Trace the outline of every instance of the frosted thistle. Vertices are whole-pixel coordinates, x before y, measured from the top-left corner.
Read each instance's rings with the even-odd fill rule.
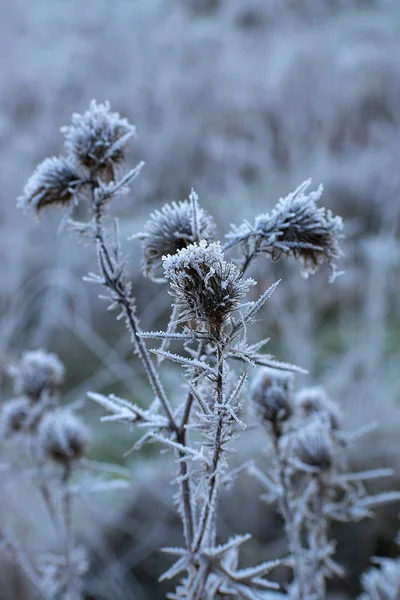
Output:
[[[31,407],[28,400],[24,397],[15,398],[7,402],[2,406],[0,418],[0,425],[2,437],[6,438],[10,438],[16,434],[25,431],[28,426]]]
[[[52,395],[63,382],[64,378],[64,367],[62,363],[56,355],[42,350],[24,352],[19,362],[10,368],[10,374],[14,380],[14,385],[16,392],[27,396],[32,401],[38,401],[43,392]]]
[[[144,227],[142,232],[135,236],[141,241],[143,255],[142,266],[144,275],[155,280],[159,274],[162,266],[162,256],[175,254],[176,252],[201,239],[211,240],[215,231],[214,219],[203,209],[196,204],[194,208],[193,202],[186,200],[178,203],[165,204],[161,209],[153,212]],[[198,197],[194,197],[195,202]]]
[[[335,430],[341,428],[342,418],[341,412],[338,405],[330,399],[322,387],[311,387],[300,390],[295,396],[295,412],[299,418],[304,419],[311,417],[317,417],[328,424],[331,429]]]
[[[210,332],[218,334],[222,326],[230,316],[232,312],[239,308],[243,299],[254,281],[250,279],[243,279],[239,270],[234,264],[226,261],[219,243],[208,243],[205,239],[179,251],[174,255],[163,257],[163,262],[165,277],[170,280],[171,289],[179,311],[181,321],[188,321],[195,319],[204,324],[208,324]]]
[[[342,255],[339,242],[342,237],[343,223],[341,217],[333,216],[332,212],[324,207],[318,207],[317,203],[321,197],[323,189],[321,185],[315,191],[307,192],[312,180],[307,180],[286,197],[280,199],[271,213],[262,214],[256,217],[253,225],[245,223],[238,228],[234,227],[232,232],[227,236],[231,241],[228,246],[241,242],[246,258],[264,254],[270,255],[273,260],[278,260],[283,254],[291,256],[300,261],[302,274],[305,278],[314,273],[324,264],[328,264],[331,271],[331,282],[337,274],[335,260]]]
[[[19,207],[25,210],[32,210],[38,217],[41,210],[50,206],[62,206],[67,207],[73,199],[78,186],[80,182],[79,176],[72,162],[69,158],[52,156],[54,157],[47,158],[38,165],[26,184],[22,195],[18,197],[17,203]]]
[[[65,410],[60,409],[51,412],[46,415],[41,422],[39,428],[39,442],[42,454],[51,460],[64,466],[69,466],[71,462],[80,459],[84,453],[88,443],[88,433],[87,429],[79,419],[71,413]]]
[[[260,370],[253,384],[251,391],[251,395],[257,414],[261,420],[262,424],[270,428],[275,436],[278,437],[282,434],[282,426],[290,417],[292,413],[292,376],[288,373],[269,368],[265,368]]]
[[[74,113],[71,120],[71,125],[62,127],[61,130],[65,137],[65,149],[79,164],[91,170],[103,166],[112,179],[114,174],[113,167],[123,161],[126,143],[131,136],[135,134],[135,128],[125,119],[120,117],[118,113],[111,112],[109,103],[107,102],[97,104],[95,100],[91,100],[89,110],[82,114]]]
[[[295,437],[293,445],[293,456],[299,460],[302,464],[322,472],[330,470],[334,462],[334,451],[328,430],[325,427],[316,425],[307,427],[298,432]]]

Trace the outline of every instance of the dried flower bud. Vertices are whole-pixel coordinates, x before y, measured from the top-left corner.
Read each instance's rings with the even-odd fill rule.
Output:
[[[20,433],[26,430],[29,422],[31,407],[28,401],[24,396],[20,398],[15,398],[7,402],[2,406],[0,419],[1,423],[0,427],[4,438],[9,438],[18,433]]]
[[[174,255],[163,257],[163,262],[165,277],[170,280],[172,293],[180,310],[180,317],[182,321],[189,321],[195,319],[208,325],[211,331],[218,332],[231,313],[239,307],[250,286],[255,284],[251,279],[243,279],[238,269],[234,264],[225,261],[221,247],[219,243],[208,243],[205,239],[179,251]]]
[[[246,223],[235,229],[227,236],[232,240],[242,239],[247,254],[252,255],[269,254],[273,260],[277,260],[284,254],[295,258],[301,262],[301,273],[305,278],[314,273],[325,263],[329,265],[331,272],[330,282],[334,279],[336,272],[335,260],[343,254],[338,243],[342,237],[343,223],[341,217],[333,215],[330,210],[316,205],[322,194],[322,185],[316,191],[306,192],[312,181],[307,180],[285,198],[281,198],[271,213],[260,214],[256,219],[253,226]]]
[[[57,463],[67,466],[72,462],[81,458],[87,446],[88,440],[88,433],[87,429],[78,418],[68,411],[59,409],[59,410],[48,413],[43,419],[39,427],[39,440],[43,455]]]
[[[292,411],[292,376],[288,373],[274,369],[268,368],[263,368],[259,373],[253,384],[251,391],[251,397],[254,403],[257,413],[263,424],[270,426],[274,434],[278,437],[282,432],[282,425],[291,417]]]
[[[293,445],[293,454],[303,464],[321,471],[327,471],[333,466],[334,460],[334,452],[328,429],[322,426],[312,425],[301,430],[296,434]]]
[[[37,350],[24,353],[19,363],[10,368],[10,374],[14,379],[16,392],[28,396],[30,400],[37,401],[44,391],[51,396],[63,382],[64,378],[64,366],[55,354],[48,353],[42,350]]]
[[[140,239],[143,253],[143,272],[145,276],[156,279],[162,266],[162,256],[173,255],[180,250],[197,241],[196,236],[202,239],[211,240],[215,231],[215,225],[213,219],[206,211],[198,207],[195,216],[191,202],[186,200],[178,203],[166,204],[159,210],[154,211],[145,225],[143,232],[135,236]],[[197,223],[193,223],[196,217]],[[197,235],[195,230],[197,224]]]
[[[330,400],[325,391],[321,386],[301,389],[295,396],[295,410],[300,418],[307,418],[312,416],[316,416],[327,423],[331,429],[335,430],[341,428],[342,416],[339,407],[337,404]]]
[[[43,208],[51,206],[68,206],[74,198],[75,191],[79,183],[79,176],[69,158],[59,157],[47,158],[38,165],[26,184],[22,195],[17,198],[17,206],[25,210],[30,209],[38,216]]]
[[[79,163],[90,170],[101,165],[106,167],[121,163],[124,159],[124,152],[127,141],[135,133],[135,129],[126,119],[122,119],[118,113],[112,113],[108,102],[97,104],[95,100],[92,100],[88,111],[83,114],[73,113],[71,125],[62,127],[61,131],[65,136],[65,150]]]

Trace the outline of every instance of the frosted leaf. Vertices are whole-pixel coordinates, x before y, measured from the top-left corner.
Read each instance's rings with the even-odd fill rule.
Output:
[[[54,205],[67,207],[72,202],[76,188],[80,182],[80,178],[72,162],[69,158],[52,156],[54,157],[47,158],[38,165],[28,180],[21,195],[17,198],[17,206],[25,210],[32,210],[38,216],[43,208]]]

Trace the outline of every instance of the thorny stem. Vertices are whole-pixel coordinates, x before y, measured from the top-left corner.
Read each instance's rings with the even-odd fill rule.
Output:
[[[123,309],[128,326],[134,341],[136,350],[143,364],[153,390],[159,399],[168,419],[171,430],[175,433],[178,444],[186,445],[186,426],[193,400],[192,393],[188,393],[184,416],[181,425],[177,424],[170,405],[154,364],[151,359],[144,340],[138,335],[140,331],[139,322],[132,301],[121,279],[109,279],[100,260],[100,264],[106,284],[117,294],[119,302]],[[184,452],[178,452],[183,509],[184,531],[187,547],[191,548],[194,532],[192,502],[187,460]],[[92,185],[93,206],[96,232],[95,237],[110,273],[115,271],[114,264],[104,237],[103,229],[102,210],[100,205],[95,200],[94,185]]]
[[[296,600],[308,600],[307,596],[306,587],[302,549],[300,534],[295,522],[295,516],[292,509],[291,500],[290,484],[288,481],[286,469],[286,461],[282,456],[278,444],[278,437],[272,435],[274,449],[277,463],[277,469],[279,482],[282,492],[280,500],[280,508],[284,519],[286,532],[290,551],[293,557],[294,563],[294,579],[297,585],[297,596]]]
[[[214,448],[211,469],[211,475],[208,481],[208,494],[205,503],[205,509],[203,513],[197,536],[196,543],[193,552],[197,552],[200,548],[207,532],[212,536],[212,522],[214,515],[218,476],[218,467],[222,452],[222,433],[225,415],[222,407],[223,403],[223,374],[224,360],[223,351],[218,344],[217,351],[218,370],[216,386],[218,409],[219,413],[214,441]]]
[[[313,558],[313,563],[311,566],[309,576],[310,586],[315,600],[325,600],[326,588],[325,575],[321,567],[321,551],[327,547],[328,539],[328,524],[323,510],[326,499],[326,487],[320,476],[318,476],[317,483],[318,488],[313,500],[312,522],[309,525],[310,548],[311,552],[310,554]]]
[[[177,435],[179,431],[174,418],[173,413],[165,392],[144,341],[138,334],[140,331],[139,322],[134,309],[133,302],[128,293],[126,287],[120,278],[109,279],[105,266],[100,260],[100,265],[105,281],[105,285],[111,289],[118,297],[118,301],[124,312],[127,324],[131,332],[137,353],[141,359],[153,390],[159,399],[168,419],[172,431]],[[95,219],[95,238],[100,247],[102,256],[110,273],[114,273],[115,269],[113,261],[110,255],[109,249],[104,238],[102,212],[101,206],[96,201],[94,195],[94,188],[92,185],[93,207]]]

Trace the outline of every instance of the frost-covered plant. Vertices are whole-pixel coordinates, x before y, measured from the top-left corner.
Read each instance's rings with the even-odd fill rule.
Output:
[[[73,116],[72,125],[62,129],[66,137],[64,152],[79,173],[79,183],[64,185],[74,203],[87,202],[91,214],[88,221],[80,223],[70,219],[72,229],[92,239],[97,249],[99,275],[91,274],[89,280],[104,287],[108,295],[103,297],[125,322],[130,333],[134,350],[141,360],[155,398],[149,407],[143,408],[116,396],[91,393],[90,397],[111,413],[105,419],[125,422],[145,432],[135,447],[154,441],[173,451],[177,458],[177,506],[183,523],[183,547],[163,549],[177,559],[161,579],[179,576],[179,583],[171,600],[207,600],[226,597],[246,599],[270,598],[279,585],[267,578],[280,561],[273,561],[242,570],[239,566],[239,548],[250,536],[234,536],[221,544],[217,532],[218,499],[221,483],[229,477],[228,466],[229,446],[239,430],[247,427],[241,418],[248,370],[256,365],[273,367],[282,373],[286,383],[281,385],[276,377],[268,408],[263,410],[264,422],[274,420],[274,439],[280,438],[290,413],[286,399],[290,393],[287,372],[302,370],[294,366],[279,362],[261,351],[267,340],[250,343],[247,334],[259,311],[277,287],[276,283],[255,299],[248,295],[255,281],[244,278],[244,272],[258,254],[269,254],[275,259],[284,253],[298,259],[306,273],[313,273],[326,262],[334,272],[334,262],[340,255],[341,220],[325,209],[315,207],[322,190],[307,193],[308,181],[279,203],[271,215],[258,216],[253,227],[246,223],[232,230],[224,247],[214,240],[214,221],[199,205],[197,196],[193,191],[187,201],[170,204],[152,214],[139,237],[143,252],[143,271],[154,280],[162,270],[174,303],[167,331],[145,332],[141,330],[131,283],[128,279],[120,243],[118,221],[114,221],[113,234],[106,230],[108,208],[141,171],[142,163],[124,175],[119,170],[124,157],[123,148],[135,130],[105,103],[99,105],[93,101],[87,113]],[[301,465],[302,483],[312,472],[316,487],[331,473],[333,463],[319,463],[314,455],[330,433],[324,423],[320,438],[312,444],[297,440],[297,465]],[[173,405],[165,389],[152,354],[179,364],[183,370],[186,390],[178,406]],[[57,434],[56,438],[45,436],[47,444],[63,442],[58,451],[68,448],[65,458],[74,456],[75,438],[65,439]],[[245,255],[238,260],[229,260],[224,253],[239,243]],[[320,515],[316,543],[325,540],[324,520]],[[317,562],[315,580],[323,579],[325,563]],[[57,185],[51,189],[52,204],[64,190]],[[147,339],[161,340],[161,347],[148,350]],[[19,203],[27,208],[36,208],[27,197]],[[175,353],[167,349],[168,343],[182,346]],[[27,186],[35,186],[36,175]],[[298,546],[292,546],[295,559]],[[303,577],[303,571],[296,571],[296,576]],[[307,512],[307,523],[312,519]]]
[[[273,451],[273,462],[267,475],[252,464],[250,471],[259,481],[267,492],[262,498],[269,503],[276,502],[284,519],[289,551],[287,563],[292,569],[293,577],[288,589],[288,597],[292,600],[324,600],[326,596],[326,580],[334,575],[343,576],[343,569],[335,560],[335,541],[329,538],[329,528],[332,521],[357,521],[371,516],[374,507],[400,499],[400,494],[395,492],[369,495],[364,485],[370,480],[391,475],[391,469],[379,469],[354,473],[346,471],[346,451],[350,443],[360,436],[343,433],[341,429],[340,410],[322,388],[305,388],[296,394],[287,386],[287,377],[266,368],[259,374],[254,386],[252,397],[262,424],[266,425]]]
[[[18,362],[10,366],[9,373],[13,380],[15,390],[22,395],[2,404],[0,416],[2,436],[5,444],[14,444],[18,454],[14,451],[11,455],[20,460],[23,456],[30,466],[26,471],[32,474],[33,481],[38,489],[64,549],[62,557],[55,555],[44,560],[36,560],[31,564],[27,557],[21,560],[21,553],[14,541],[12,532],[8,532],[7,545],[15,555],[24,573],[41,597],[51,599],[58,597],[70,600],[79,600],[82,596],[82,577],[86,570],[81,548],[76,545],[71,518],[71,477],[86,448],[89,437],[87,429],[76,415],[59,405],[59,388],[64,378],[64,365],[57,356],[42,350],[26,351]]]

